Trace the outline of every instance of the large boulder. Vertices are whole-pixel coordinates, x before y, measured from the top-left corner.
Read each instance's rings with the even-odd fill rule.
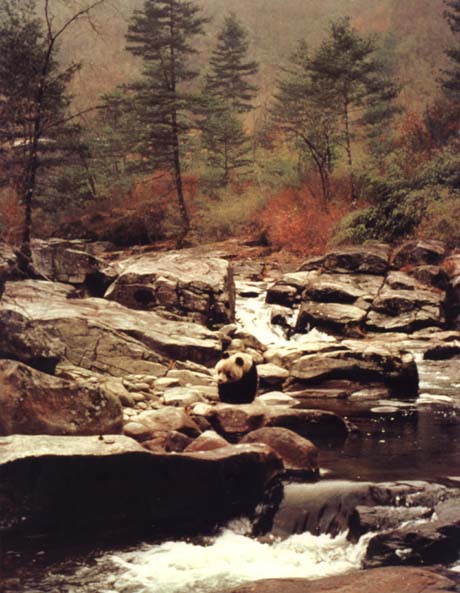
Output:
[[[122,425],[122,410],[119,400],[99,386],[89,382],[78,382],[67,381],[35,370],[21,363],[0,359],[0,435],[18,434],[89,435],[120,433]]]
[[[198,257],[185,251],[156,255],[144,254],[141,258],[127,260],[118,264],[122,271],[119,276],[106,292],[106,298],[116,301],[128,307],[143,310],[151,310],[159,307],[180,315],[189,315],[207,325],[231,323],[234,319],[235,307],[235,290],[231,266],[226,260],[214,257]]]
[[[205,452],[186,454],[152,454],[130,439],[122,436],[74,437],[16,436],[0,438],[0,482],[2,486],[0,510],[0,537],[3,543],[9,538],[31,536],[58,536],[68,539],[68,533],[90,535],[93,542],[96,535],[122,532],[156,536],[168,534],[183,536],[188,533],[202,532],[237,516],[249,514],[262,502],[282,469],[280,459],[265,445],[238,445]]]
[[[249,433],[239,442],[243,444],[252,443],[263,443],[269,446],[281,457],[285,469],[288,474],[300,477],[317,477],[319,472],[318,459],[319,451],[315,445],[310,441],[300,436],[289,429],[276,427],[266,427]]]
[[[398,392],[410,396],[416,395],[418,391],[418,378],[416,365],[413,356],[409,353],[381,343],[375,343],[362,340],[349,340],[344,342],[339,346],[318,352],[304,355],[294,361],[289,368],[291,380],[310,385],[333,379],[347,379],[353,381],[381,382]]]
[[[34,240],[32,244],[32,264],[34,269],[37,274],[48,280],[59,282],[74,284],[84,284],[92,275],[100,273],[100,269],[104,266],[103,262],[94,255],[90,253],[86,242],[81,240],[67,240],[54,238],[46,241],[40,240]]]
[[[21,352],[22,344],[29,360],[34,357],[32,349],[37,347],[39,357],[62,359],[62,347],[65,351],[65,360],[77,366],[112,375],[143,374],[162,376],[166,374],[169,360],[189,360],[212,367],[220,357],[221,345],[216,335],[202,326],[184,321],[173,321],[160,316],[153,312],[134,311],[116,303],[96,298],[77,299],[68,297],[67,293],[56,289],[56,283],[32,281],[7,283],[5,293],[0,305],[0,324],[6,331],[0,339],[0,351],[6,356],[23,360]],[[36,339],[31,342],[30,333],[31,329]],[[47,345],[47,334],[51,339]],[[46,343],[41,343],[43,337]]]

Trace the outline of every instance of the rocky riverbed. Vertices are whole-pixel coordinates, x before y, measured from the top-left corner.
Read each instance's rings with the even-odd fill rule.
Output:
[[[0,271],[3,293],[0,303],[0,526],[7,590],[18,591],[18,582],[27,582],[30,590],[55,591],[57,581],[43,575],[50,565],[61,586],[70,573],[86,590],[141,591],[217,591],[260,578],[317,578],[366,567],[361,586],[371,588],[372,577],[390,583],[380,567],[388,565],[455,565],[460,551],[459,495],[460,461],[460,256],[448,253],[439,241],[409,242],[396,249],[381,244],[337,249],[288,271],[267,262],[258,249],[229,244],[171,252],[142,249],[116,253],[110,245],[57,240],[34,243],[33,258],[37,279],[24,279],[18,275],[14,251],[3,245],[0,250]],[[219,404],[213,366],[227,348],[249,351],[258,365],[260,388],[254,404],[238,405]],[[455,573],[443,577],[407,568],[408,590],[454,590]],[[145,538],[154,543],[98,556],[95,566],[89,558],[103,546]],[[148,571],[159,555],[167,562],[165,581],[149,585]],[[230,570],[232,548],[240,546],[253,561]],[[72,548],[77,540],[87,550],[83,568],[79,552],[64,553],[65,560],[49,550]],[[282,584],[294,591],[315,591],[309,580]],[[179,547],[187,558],[173,578]],[[346,590],[346,578],[323,586]],[[244,530],[229,521],[245,516]],[[325,551],[322,559],[308,552],[314,548]],[[183,536],[196,538],[180,548]],[[215,553],[215,573],[207,566]]]

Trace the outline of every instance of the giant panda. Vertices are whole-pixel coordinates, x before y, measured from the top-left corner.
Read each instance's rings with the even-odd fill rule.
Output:
[[[217,363],[216,368],[219,398],[224,403],[236,404],[251,403],[254,399],[256,395],[258,384],[258,376],[255,364],[251,355],[243,352],[237,352],[230,354],[224,353],[223,358]]]

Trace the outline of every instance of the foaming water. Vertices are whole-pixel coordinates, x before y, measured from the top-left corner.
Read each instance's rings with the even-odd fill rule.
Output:
[[[235,532],[226,528],[221,534],[204,545],[186,542],[168,542],[158,545],[145,545],[134,552],[113,555],[109,558],[117,572],[101,590],[105,593],[186,593],[213,593],[245,582],[266,578],[280,578],[297,577],[314,579],[338,574],[361,568],[369,537],[365,536],[356,545],[348,542],[344,533],[335,538],[326,535],[314,536],[308,533],[293,535],[283,540],[266,543]]]

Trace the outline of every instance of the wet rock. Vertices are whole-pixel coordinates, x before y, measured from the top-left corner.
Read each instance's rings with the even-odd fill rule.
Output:
[[[122,270],[119,276],[106,293],[106,298],[116,301],[128,307],[143,310],[150,310],[161,307],[180,315],[197,314],[202,323],[208,326],[229,323],[234,320],[235,291],[231,266],[228,262],[222,259],[210,257],[197,257],[190,253],[183,251],[164,254],[146,254],[138,258],[132,258],[117,264]]]
[[[187,454],[152,454],[128,437],[70,437],[16,436],[0,439],[0,482],[2,486],[2,503],[0,507],[0,537],[4,543],[15,537],[60,537],[67,541],[69,533],[90,535],[93,541],[98,536],[122,532],[154,537],[167,534],[180,535],[205,531],[236,516],[250,514],[261,502],[281,470],[281,462],[268,447],[261,445],[239,445],[206,452]],[[139,476],[143,484],[139,488]]]
[[[408,265],[413,265],[417,266],[426,264],[431,265],[437,265],[442,261],[446,254],[446,249],[445,244],[440,241],[430,240],[415,240],[406,242],[393,253],[392,258],[393,265],[397,268],[401,268]]]
[[[308,271],[322,268],[329,271],[350,273],[351,272],[366,274],[371,274],[382,275],[387,271],[389,267],[390,247],[385,244],[367,244],[369,245],[353,246],[340,248],[331,251],[321,257],[312,258],[303,263],[300,267],[300,271]]]
[[[100,387],[89,382],[70,382],[35,370],[21,363],[0,359],[0,434],[6,435],[15,434],[88,435],[111,433],[120,433],[122,425],[122,409],[119,401]]]
[[[207,430],[194,440],[186,447],[185,452],[195,452],[211,450],[229,446],[229,442],[227,441],[221,436],[212,430]]]
[[[165,376],[169,359],[183,359],[211,365],[215,364],[221,353],[220,344],[216,336],[204,327],[187,322],[166,320],[153,312],[132,311],[116,303],[97,298],[77,299],[67,299],[60,291],[54,292],[54,283],[26,281],[7,283],[4,297],[0,306],[0,319],[6,327],[10,320],[12,311],[18,320],[11,327],[14,349],[12,359],[23,345],[27,347],[31,330],[39,327],[43,336],[49,335],[54,341],[48,340],[49,347],[54,346],[49,354],[61,359],[63,347],[65,360],[75,365],[99,372],[120,376],[140,373],[155,377]],[[9,355],[8,341],[3,347]]]
[[[289,593],[323,593],[327,592],[340,593],[393,593],[397,592],[404,593],[442,593],[456,590],[456,583],[452,580],[427,569],[398,567],[369,570],[313,580],[308,579],[266,579],[247,584],[226,593]]]
[[[253,431],[246,435],[241,439],[240,443],[244,444],[249,443],[263,443],[269,446],[281,457],[286,472],[291,476],[306,478],[316,477],[319,471],[318,462],[318,457],[319,453],[317,447],[310,441],[301,437],[293,431],[284,428],[274,427],[267,427]]]

